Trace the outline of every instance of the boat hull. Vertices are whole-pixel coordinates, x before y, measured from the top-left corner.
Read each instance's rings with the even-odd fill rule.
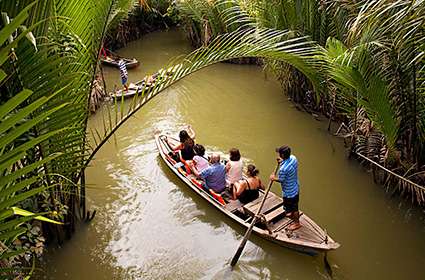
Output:
[[[324,240],[321,242],[307,242],[296,236],[298,235],[297,231],[291,232],[286,231],[285,229],[291,222],[289,218],[284,218],[274,224],[276,231],[270,232],[270,229],[266,229],[259,226],[254,226],[253,230],[254,234],[279,245],[285,247],[304,253],[311,255],[315,255],[321,252],[337,249],[340,245],[334,241],[316,224],[307,215],[303,213],[300,219],[300,221],[304,227],[310,227]],[[161,157],[165,163],[176,175],[182,181],[196,193],[215,207],[224,214],[245,228],[250,227],[250,218],[244,219],[227,208],[228,205],[224,205],[218,200],[199,187],[183,172],[174,167],[174,165],[168,154],[171,150],[163,139],[168,136],[162,135],[155,135],[155,141]],[[278,227],[282,227],[279,231]]]
[[[139,62],[134,58],[132,59],[124,59],[124,63],[125,63],[127,69],[131,69],[135,68],[139,66]],[[102,58],[101,60],[102,64],[113,67],[119,68],[119,64],[118,63],[119,59],[114,59],[110,60]]]

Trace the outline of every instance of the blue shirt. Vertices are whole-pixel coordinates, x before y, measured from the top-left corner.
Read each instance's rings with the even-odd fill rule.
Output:
[[[282,189],[283,197],[287,198],[291,198],[296,196],[299,192],[299,188],[298,177],[297,172],[298,164],[297,160],[295,156],[291,155],[288,159],[282,161],[279,168],[278,174],[278,178],[281,183]]]
[[[200,173],[200,177],[205,180],[207,187],[218,193],[222,192],[225,188],[226,180],[225,182],[226,173],[224,164],[216,163],[212,165],[211,165]]]

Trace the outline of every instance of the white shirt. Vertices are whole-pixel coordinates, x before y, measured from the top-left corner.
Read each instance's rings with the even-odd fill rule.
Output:
[[[209,162],[203,157],[196,155],[193,158],[193,160],[196,164],[196,169],[199,171],[197,172],[201,172],[209,166]]]
[[[241,159],[238,161],[229,161],[228,164],[230,164],[230,168],[227,173],[227,177],[226,179],[229,185],[230,184],[234,183],[242,179],[243,164]]]

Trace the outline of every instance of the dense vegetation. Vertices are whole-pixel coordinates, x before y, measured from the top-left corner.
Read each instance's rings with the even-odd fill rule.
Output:
[[[0,174],[0,278],[14,277],[20,273],[16,268],[28,266],[32,256],[41,254],[44,248],[45,236],[56,239],[60,242],[73,233],[77,219],[84,220],[93,217],[85,208],[84,170],[88,163],[87,159],[93,147],[89,145],[86,130],[89,113],[88,106],[90,93],[98,67],[99,55],[103,40],[108,30],[119,27],[119,23],[141,1],[117,0],[91,1],[51,1],[46,1],[0,1],[0,7],[2,14],[0,37],[0,90]],[[22,210],[16,206],[46,216],[42,217]],[[33,218],[51,222],[41,224]],[[55,220],[61,221],[64,225],[57,226]]]
[[[129,12],[128,17],[124,18],[118,17],[108,28],[104,42],[107,48],[112,49],[116,49],[125,46],[127,42],[141,38],[143,34],[162,29],[170,28],[176,25],[175,16],[175,12],[172,8],[171,4],[169,0],[152,0],[150,1],[140,1],[139,5],[135,5]]]
[[[168,1],[90,0],[70,1],[47,0],[43,1],[0,1],[3,20],[0,24],[0,120],[0,267],[2,275],[16,275],[17,271],[7,267],[27,265],[33,254],[40,254],[44,245],[44,236],[54,237],[60,242],[74,231],[76,220],[88,220],[94,216],[85,209],[84,170],[97,151],[121,125],[148,101],[162,90],[185,76],[214,63],[247,57],[261,58],[261,63],[276,74],[283,87],[284,92],[310,112],[321,112],[341,125],[337,132],[346,138],[352,155],[370,160],[379,165],[375,170],[376,177],[395,189],[405,190],[419,203],[424,204],[424,184],[425,144],[425,72],[423,60],[425,5],[424,1],[274,1],[256,0],[220,1],[192,0],[180,1],[170,7]],[[128,35],[155,29],[159,19],[165,27],[176,19],[184,25],[197,49],[186,57],[174,62],[174,72],[170,79],[161,79],[147,92],[139,92],[125,109],[116,104],[114,112],[105,110],[104,127],[91,132],[87,131],[89,112],[89,97],[97,73],[100,49],[105,41],[116,47],[119,42],[134,39]],[[166,10],[173,15],[173,20],[163,18]],[[53,224],[60,220],[64,225]],[[125,21],[129,11],[134,11]],[[39,217],[31,212],[45,215]],[[43,219],[49,223],[39,223]]]
[[[285,93],[309,112],[320,112],[340,125],[336,133],[345,138],[349,148],[350,154],[370,164],[375,178],[394,190],[409,194],[413,201],[423,205],[425,201],[424,191],[425,175],[425,66],[423,60],[425,45],[424,38],[425,3],[421,1],[393,1],[383,0],[331,1],[301,0],[283,1],[248,0],[228,1],[187,0],[179,2],[179,11],[192,42],[198,46],[206,45],[218,35],[238,28],[245,29],[254,26],[279,30],[291,30],[293,38],[308,36],[320,50],[316,59],[321,66],[307,78],[296,65],[273,59],[262,59],[264,67],[274,72],[281,83]],[[311,81],[312,76],[321,81],[321,88],[313,88]]]

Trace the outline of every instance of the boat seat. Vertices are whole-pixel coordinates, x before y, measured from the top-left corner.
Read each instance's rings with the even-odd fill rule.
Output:
[[[264,215],[278,208],[282,208],[283,202],[282,198],[278,196],[271,192],[270,191],[263,206],[260,214]],[[243,208],[246,214],[253,216],[256,215],[261,204],[264,194],[261,194],[258,198],[251,202],[244,205]]]
[[[268,213],[269,214],[264,215],[264,219],[266,223],[270,223],[274,221],[275,219],[283,217],[283,216],[285,212],[283,209],[283,207],[279,207]]]
[[[288,226],[293,223],[293,220],[288,217],[284,217],[283,219],[278,219],[280,220],[275,221],[275,223],[272,222],[267,224],[268,229],[274,232],[277,232],[281,230],[286,228]],[[300,218],[300,222],[301,222],[301,218],[303,214],[303,212],[301,211],[299,211]]]

